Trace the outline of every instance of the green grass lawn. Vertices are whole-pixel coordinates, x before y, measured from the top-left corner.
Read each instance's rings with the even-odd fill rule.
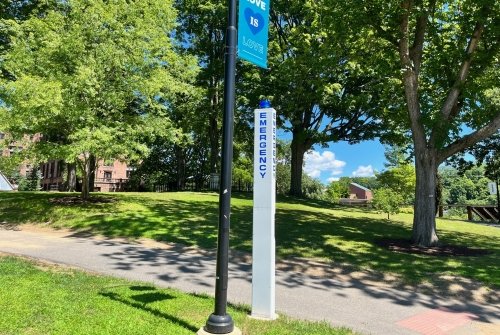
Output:
[[[500,286],[500,270],[498,264],[500,253],[500,229],[458,220],[437,220],[438,234],[443,243],[463,245],[491,250],[492,254],[476,257],[441,257],[390,252],[376,245],[375,240],[382,238],[410,238],[412,217],[410,213],[392,216],[390,221],[385,219],[386,215],[365,209],[335,207],[327,203],[280,197],[277,204],[276,219],[276,237],[277,255],[281,258],[300,257],[311,258],[348,264],[361,269],[371,269],[399,274],[409,282],[418,283],[426,280],[434,274],[457,275],[478,280],[490,285]],[[53,199],[68,196],[60,193],[17,193],[0,193],[0,222],[7,224],[20,224],[24,223],[49,224],[53,227],[67,227],[112,237],[148,238],[209,248],[216,248],[217,235],[218,195],[203,193],[134,193],[100,194],[95,196],[115,199],[110,203],[90,203],[82,205],[65,205],[53,203]],[[251,252],[252,199],[250,194],[235,194],[232,199],[231,248]]]
[[[204,325],[214,306],[213,299],[206,296],[187,294],[172,289],[161,289],[148,285],[102,276],[98,276],[67,268],[10,257],[0,256],[0,334],[5,335],[38,334],[100,334],[160,334],[191,335]],[[326,334],[337,335],[354,334],[346,329],[332,328],[325,323],[316,323],[292,320],[284,315],[272,322],[260,321],[248,318],[249,311],[248,307],[230,305],[228,311],[243,334],[252,335],[322,335]]]

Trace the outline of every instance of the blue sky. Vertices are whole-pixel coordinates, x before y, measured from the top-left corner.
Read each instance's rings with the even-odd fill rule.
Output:
[[[383,145],[379,142],[375,140],[373,141],[367,141],[352,145],[350,145],[346,142],[331,143],[328,148],[321,148],[321,146],[316,146],[312,151],[305,155],[305,164],[304,169],[307,174],[311,176],[319,179],[326,184],[343,176],[352,177],[365,177],[374,176],[375,171],[383,171],[385,159]]]
[[[385,159],[383,145],[377,140],[365,141],[357,144],[351,145],[344,141],[330,144],[326,149],[318,145],[314,147],[312,151],[305,155],[305,161],[304,172],[312,177],[317,178],[326,184],[343,176],[353,177],[358,176],[362,177],[369,176],[374,176],[374,171],[383,171]],[[291,140],[291,134],[279,129],[277,134],[279,139],[287,140]]]

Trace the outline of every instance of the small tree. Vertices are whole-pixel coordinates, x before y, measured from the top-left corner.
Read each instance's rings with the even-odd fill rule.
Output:
[[[403,203],[403,198],[400,193],[396,192],[389,188],[381,188],[374,192],[373,204],[376,209],[388,214],[387,215],[387,219],[390,220],[390,214],[396,214],[400,212],[400,208]]]
[[[26,177],[22,177],[19,181],[18,188],[19,191],[36,191],[40,190],[41,186],[41,173],[39,169],[33,168],[27,173]]]
[[[415,198],[416,175],[414,166],[409,164],[401,164],[401,165],[389,168],[389,169],[377,174],[377,179],[382,187],[388,188],[392,190],[401,196],[407,204],[413,203]]]
[[[337,181],[332,181],[327,187],[326,192],[326,196],[328,200],[335,203],[339,201],[339,199],[349,197],[349,185],[351,182],[351,178],[347,177],[342,177]]]

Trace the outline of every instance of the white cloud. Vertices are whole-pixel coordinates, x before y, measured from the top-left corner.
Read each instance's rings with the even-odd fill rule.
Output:
[[[331,177],[327,179],[328,184],[329,183],[334,182],[336,182],[340,180],[340,177]]]
[[[366,166],[359,166],[356,171],[353,171],[352,174],[355,177],[370,177],[374,176],[374,171],[372,166],[370,165]]]
[[[305,159],[305,165],[304,169],[305,173],[311,177],[316,178],[320,177],[322,172],[326,172],[333,176],[342,174],[343,168],[346,164],[346,162],[339,160],[335,159],[335,154],[330,151],[324,151],[321,153],[313,150],[305,154],[304,161]]]

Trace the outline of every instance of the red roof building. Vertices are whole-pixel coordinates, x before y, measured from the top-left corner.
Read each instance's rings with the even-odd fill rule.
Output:
[[[349,188],[350,198],[353,199],[361,199],[365,200],[370,201],[373,199],[373,195],[371,190],[356,183],[350,183]]]

